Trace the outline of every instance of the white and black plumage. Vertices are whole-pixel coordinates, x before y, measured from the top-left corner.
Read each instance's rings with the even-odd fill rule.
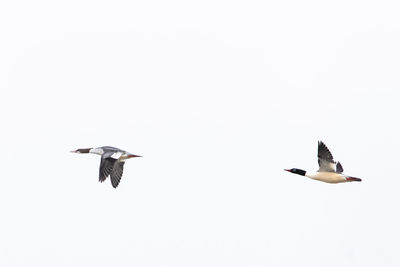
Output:
[[[343,174],[343,168],[340,162],[335,162],[331,153],[324,143],[320,140],[318,143],[318,158],[319,170],[316,172],[309,172],[299,169],[294,168],[290,169],[284,169],[286,171],[308,177],[312,179],[321,181],[329,183],[338,183],[356,181],[362,181],[361,179]]]
[[[101,155],[101,159],[99,171],[99,181],[104,182],[108,176],[110,176],[111,184],[115,189],[119,184],[123,173],[124,163],[125,165],[125,160],[134,157],[140,157],[142,156],[135,155],[123,150],[114,147],[108,146],[102,146],[104,147],[78,149],[70,152],[77,153],[89,153]]]

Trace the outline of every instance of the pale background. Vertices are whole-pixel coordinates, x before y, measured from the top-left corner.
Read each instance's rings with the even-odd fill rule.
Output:
[[[80,1],[1,1],[0,8],[1,167],[0,192],[0,266],[305,266],[309,267],[332,266],[400,266],[399,168],[400,58],[400,21],[398,1]],[[98,181],[99,156],[69,154],[72,149],[111,145],[145,157],[128,160],[119,189],[112,189],[109,179],[101,185]],[[324,140],[336,159],[341,161],[347,174],[362,178],[364,182],[332,185],[284,172],[284,168],[317,169],[317,140]]]

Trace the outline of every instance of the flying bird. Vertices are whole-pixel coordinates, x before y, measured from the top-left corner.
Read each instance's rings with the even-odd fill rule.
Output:
[[[310,172],[295,168],[289,169],[285,169],[285,171],[308,177],[312,179],[317,180],[328,183],[337,183],[357,181],[361,183],[362,179],[350,176],[343,174],[343,168],[340,162],[335,162],[331,153],[324,143],[320,140],[318,143],[318,158],[319,170],[316,172]]]
[[[70,152],[81,154],[86,153],[90,153],[100,155],[101,159],[99,171],[99,181],[104,182],[108,176],[110,176],[111,184],[115,189],[119,185],[123,172],[124,165],[126,160],[130,158],[136,157],[140,157],[142,156],[135,155],[123,150],[114,147],[108,146],[102,146],[104,147],[92,148],[88,148],[78,149]]]

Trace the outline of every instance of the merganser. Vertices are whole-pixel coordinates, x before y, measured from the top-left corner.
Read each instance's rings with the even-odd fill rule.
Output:
[[[78,149],[70,152],[77,153],[90,153],[100,155],[101,159],[99,173],[99,181],[103,183],[110,174],[110,178],[112,186],[116,188],[120,182],[123,173],[123,169],[125,162],[125,160],[134,157],[140,157],[142,156],[135,155],[123,150],[114,147],[108,146],[102,146],[104,147]]]
[[[357,181],[361,183],[362,179],[342,174],[343,168],[340,162],[335,162],[331,153],[324,143],[322,141],[318,141],[318,158],[319,170],[316,172],[309,172],[299,169],[295,168],[289,169],[285,169],[285,171],[308,177],[312,179],[317,180],[328,183],[337,183]]]

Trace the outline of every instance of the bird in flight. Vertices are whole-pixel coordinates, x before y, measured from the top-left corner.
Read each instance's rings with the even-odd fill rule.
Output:
[[[343,168],[340,162],[335,162],[331,153],[324,143],[320,140],[318,143],[318,158],[319,170],[316,172],[310,172],[295,168],[289,169],[285,169],[285,171],[308,177],[312,179],[317,180],[328,183],[337,183],[357,181],[361,183],[362,179],[350,176],[343,174]]]
[[[115,189],[119,185],[123,172],[124,165],[126,160],[130,158],[136,157],[140,157],[142,156],[135,155],[123,150],[114,147],[108,146],[102,146],[104,147],[92,148],[88,148],[78,149],[70,152],[81,154],[86,153],[90,153],[100,155],[101,159],[99,171],[99,181],[104,182],[108,176],[110,176],[111,184]]]

